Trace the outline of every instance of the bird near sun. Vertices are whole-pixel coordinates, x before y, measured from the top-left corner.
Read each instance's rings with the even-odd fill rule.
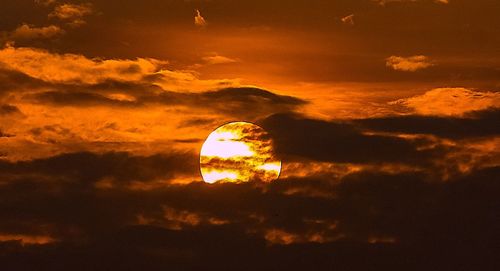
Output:
[[[208,136],[203,145],[200,152],[200,168],[203,179],[206,183],[227,182],[234,182],[236,183],[254,181],[270,182],[278,179],[281,169],[281,161],[276,155],[273,141],[268,133],[262,128],[254,124],[247,122],[232,122],[217,128]]]

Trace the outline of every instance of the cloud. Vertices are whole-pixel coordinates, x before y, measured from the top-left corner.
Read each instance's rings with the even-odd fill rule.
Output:
[[[346,16],[342,18],[341,19],[342,23],[350,25],[354,25],[355,23],[354,18],[354,14],[353,14]]]
[[[237,88],[225,88],[217,90],[198,93],[185,93],[163,92],[158,96],[154,96],[139,98],[139,101],[146,103],[157,103],[167,105],[183,105],[193,111],[198,110],[212,112],[232,118],[238,118],[250,121],[275,113],[290,112],[306,104],[306,101],[290,96],[276,94],[266,90],[252,87],[241,87]]]
[[[141,105],[132,101],[116,99],[95,93],[83,92],[54,91],[48,91],[46,92],[42,92],[28,96],[28,100],[33,100],[39,103],[46,104],[65,106],[79,106],[83,107],[88,106],[127,106],[132,107]]]
[[[381,164],[385,163],[408,164],[414,165],[423,164],[429,165],[431,161],[444,155],[447,151],[439,146],[435,146],[430,142],[400,138],[392,136],[374,135],[368,135],[364,134],[354,126],[347,123],[318,120],[290,114],[277,114],[264,119],[260,123],[270,134],[274,139],[278,153],[283,157],[290,159],[298,158],[327,162],[364,164],[369,163]]]
[[[392,56],[386,59],[386,66],[398,71],[414,72],[418,70],[427,68],[432,66],[435,64],[432,64],[427,56],[419,55],[408,57]]]
[[[56,0],[34,0],[35,3],[39,5],[48,6],[49,6],[56,3],[58,1]]]
[[[201,59],[207,64],[209,65],[224,64],[233,63],[238,62],[238,60],[223,56],[217,54],[213,54],[213,55],[206,56]]]
[[[74,54],[62,54],[52,53],[42,49],[25,47],[19,48],[8,46],[0,50],[0,64],[6,69],[18,72],[49,83],[70,84],[85,84],[89,85],[103,83],[107,81],[130,82],[142,82],[160,86],[166,89],[179,90],[195,90],[217,88],[237,85],[238,79],[210,79],[204,80],[198,79],[197,74],[191,71],[174,71],[166,69],[167,61],[150,58],[124,59],[90,59],[82,55]]]
[[[206,20],[205,19],[201,14],[201,12],[197,9],[195,10],[196,14],[194,18],[194,24],[198,27],[204,28],[207,24]]]
[[[1,153],[9,159],[24,159],[77,151],[128,151],[135,150],[142,154],[148,154],[152,151],[165,148],[168,144],[179,145],[185,148],[196,148],[199,142],[210,129],[226,122],[236,120],[252,121],[270,114],[288,112],[297,110],[309,102],[290,96],[277,94],[268,90],[249,87],[240,87],[228,88],[216,80],[208,82],[194,78],[182,85],[172,79],[166,78],[163,73],[149,73],[137,68],[130,69],[127,61],[120,61],[102,68],[99,64],[102,60],[93,60],[77,55],[70,56],[49,53],[45,51],[33,58],[30,57],[34,50],[26,48],[26,56],[17,51],[23,48],[11,48],[13,62],[24,60],[28,65],[17,63],[19,70],[7,67],[4,63],[0,78],[0,92],[6,103],[16,105],[25,117],[8,120],[3,128],[7,132],[18,135],[13,139],[2,143]],[[77,69],[68,76],[64,65],[72,65],[72,61]],[[195,118],[211,122],[190,122],[184,121]],[[1,54],[8,50],[0,50],[0,59],[5,63],[6,56]],[[122,68],[131,70],[130,75],[120,73]],[[170,84],[181,89],[170,90],[166,82]],[[81,110],[91,110],[93,114],[81,114]],[[29,133],[42,128],[41,133]],[[87,64],[79,66],[80,60]],[[59,70],[63,71],[62,75],[57,74]],[[164,119],[172,120],[165,124]],[[145,147],[154,144],[155,148]],[[130,60],[132,66],[136,63]],[[49,130],[46,126],[55,128]]]
[[[354,121],[364,127],[376,131],[409,134],[427,134],[445,138],[458,139],[481,137],[496,137],[500,135],[500,126],[496,124],[500,118],[500,109],[488,109],[481,111],[470,112],[463,117],[429,116],[411,115],[407,116],[391,117],[371,118]]]
[[[23,95],[26,101],[34,101],[39,104],[47,103],[53,105],[88,106],[121,106],[130,108],[149,105],[167,105],[192,107],[192,110],[207,110],[229,115],[248,116],[256,117],[279,112],[288,112],[307,103],[306,101],[290,96],[276,94],[266,90],[252,87],[230,87],[237,84],[235,80],[200,80],[193,73],[186,71],[172,71],[166,69],[167,62],[155,59],[139,58],[135,60],[111,59],[107,60],[97,59],[90,59],[82,55],[70,54],[55,54],[41,49],[6,47],[0,51],[0,63],[6,71],[2,80],[4,86],[10,86],[4,91],[22,93],[23,84],[30,83],[26,90],[29,94]],[[206,91],[206,89],[217,89],[213,91]]]
[[[28,40],[43,39],[47,39],[59,36],[65,33],[65,31],[56,25],[52,25],[43,27],[34,27],[27,24],[23,24],[17,28],[9,34],[9,38],[13,40]]]
[[[76,26],[80,25],[85,24],[83,17],[93,13],[93,9],[92,4],[88,3],[76,4],[65,3],[55,7],[55,9],[49,14],[49,18],[55,18],[66,21],[69,21],[71,25]]]
[[[0,116],[15,114],[21,114],[21,111],[15,106],[7,104],[0,104]]]
[[[204,103],[214,105],[222,112],[236,115],[242,113],[247,114],[250,116],[262,116],[279,112],[289,112],[303,105],[307,104],[307,101],[291,96],[282,95],[276,94],[266,90],[252,87],[242,87],[238,88],[227,88],[209,92],[202,93],[198,101],[200,105]]]
[[[52,243],[56,241],[57,240],[55,240],[49,236],[43,235],[33,235],[11,234],[0,234],[0,242],[4,242],[8,241],[19,242],[23,245],[34,244],[40,245]]]
[[[101,154],[96,153],[84,152],[64,154],[43,159],[27,161],[21,161],[13,163],[0,161],[0,167],[2,174],[12,174],[12,176],[21,175],[19,176],[27,175],[32,173],[41,174],[55,178],[67,179],[78,183],[83,186],[93,187],[98,182],[104,180],[111,180],[115,186],[126,186],[134,182],[170,181],[174,178],[186,175],[195,175],[197,171],[197,156],[191,153],[171,151],[171,153],[148,156],[135,156],[129,153],[123,152],[113,152]],[[46,129],[54,129],[54,127],[43,127]],[[37,133],[44,132],[41,128]],[[67,133],[71,131],[60,131]]]
[[[391,102],[394,105],[401,105],[410,109],[417,114],[430,115],[459,116],[471,111],[483,110],[492,107],[500,107],[500,93],[496,92],[480,91],[472,89],[462,88],[437,88],[426,92],[424,94]]]
[[[0,51],[0,63],[9,69],[23,73],[31,77],[45,81],[55,83],[67,83],[76,82],[86,84],[94,84],[108,80],[127,81],[134,81],[142,79],[146,75],[156,72],[166,63],[152,59],[146,59],[140,58],[136,60],[96,60],[89,59],[81,55],[69,54],[53,54],[41,49],[6,47]]]
[[[41,80],[30,77],[25,74],[7,69],[0,64],[0,97],[3,97],[14,92],[20,92],[39,89],[45,87],[49,84]]]
[[[96,265],[124,269],[162,270],[166,268],[225,269],[274,270],[278,267],[293,270],[304,270],[311,266],[327,270],[334,266],[340,270],[366,270],[372,268],[402,270],[411,262],[415,270],[444,267],[454,269],[467,266],[486,268],[496,257],[497,220],[500,167],[487,168],[443,182],[430,179],[422,172],[391,174],[375,171],[360,171],[343,177],[325,176],[321,179],[309,177],[285,179],[262,186],[254,183],[209,185],[201,182],[179,185],[165,185],[151,190],[138,190],[127,188],[126,184],[135,178],[146,183],[177,171],[176,165],[183,157],[159,160],[127,154],[105,154],[75,153],[50,158],[18,162],[0,162],[2,181],[0,190],[0,236],[8,236],[0,245],[0,258],[6,269],[28,269],[35,262],[38,270],[62,270],[69,265],[74,265],[76,270],[90,270]],[[328,198],[305,194],[285,194],[286,189],[309,187],[336,195]],[[46,237],[57,242],[37,242]],[[112,180],[108,186],[103,180]]]
[[[13,137],[14,135],[3,132],[0,128],[0,138],[6,138]],[[0,156],[4,156],[5,154],[2,153]]]
[[[168,91],[155,92],[146,90],[141,93],[131,93],[133,98],[129,100],[120,100],[106,94],[101,88],[99,92],[81,91],[49,91],[36,93],[25,96],[26,99],[39,103],[60,106],[76,106],[80,107],[97,106],[117,106],[135,108],[139,107],[159,105],[176,106],[185,106],[191,111],[206,111],[229,116],[238,116],[243,117],[249,120],[275,113],[285,112],[289,112],[308,103],[305,101],[291,96],[279,95],[263,89],[248,87],[241,87],[239,88],[223,88],[218,90],[192,93],[184,93]]]

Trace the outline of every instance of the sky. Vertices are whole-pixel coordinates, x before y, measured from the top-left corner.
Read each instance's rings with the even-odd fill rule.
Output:
[[[0,9],[0,270],[9,270],[491,270],[498,270],[500,233],[500,0],[237,0],[151,0],[133,1],[101,0],[1,0]],[[275,154],[282,161],[279,179],[271,182],[205,183],[200,173],[200,151],[206,138],[217,128],[228,122],[250,122],[262,127],[273,141]]]

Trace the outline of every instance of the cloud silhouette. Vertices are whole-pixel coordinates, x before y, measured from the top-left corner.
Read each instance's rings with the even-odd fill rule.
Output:
[[[21,114],[21,111],[15,106],[7,104],[3,104],[1,105],[0,106],[0,116],[10,115],[15,114]]]
[[[428,116],[414,115],[394,117],[369,118],[354,121],[364,127],[373,130],[378,131],[409,134],[427,134],[445,138],[458,139],[481,137],[497,137],[500,133],[500,129],[497,124],[500,117],[500,109],[494,108],[484,110],[470,112],[463,117],[450,117]]]
[[[358,269],[374,267],[397,269],[410,265],[417,268],[427,267],[456,268],[460,266],[473,266],[489,267],[495,257],[494,241],[498,236],[496,217],[500,207],[497,195],[500,190],[498,183],[500,168],[488,168],[464,175],[447,182],[433,181],[424,173],[391,174],[375,171],[364,171],[350,174],[340,178],[336,177],[285,179],[263,186],[257,183],[211,185],[200,182],[182,185],[165,185],[159,189],[139,190],[118,185],[107,187],[93,185],[103,179],[113,179],[122,184],[135,179],[144,181],[169,176],[171,172],[179,172],[177,164],[181,157],[176,154],[165,156],[139,157],[121,153],[98,154],[76,153],[46,159],[22,162],[1,162],[0,166],[4,182],[0,189],[0,226],[2,234],[33,236],[48,235],[56,241],[34,245],[13,240],[0,242],[0,256],[5,268],[29,269],[35,264],[39,270],[58,270],[70,264],[76,264],[76,270],[90,270],[92,266],[122,268],[145,266],[152,271],[167,267],[192,268],[260,268],[264,270],[283,267],[295,270],[313,266],[322,269],[334,265],[341,270]],[[305,194],[287,194],[289,188],[306,186],[333,192],[335,196],[328,198]],[[272,243],[271,232],[276,236],[285,242]],[[317,236],[308,240],[291,238],[294,236]],[[164,171],[157,165],[166,165]],[[357,261],[362,256],[366,261]],[[17,206],[14,210],[6,206]],[[431,262],[422,261],[431,258]]]
[[[380,163],[385,162],[419,164],[428,162],[442,155],[445,150],[438,147],[422,150],[418,150],[430,142],[404,139],[392,136],[376,135],[368,135],[364,134],[354,126],[347,123],[331,122],[305,118],[300,116],[288,114],[277,114],[261,121],[261,125],[275,138],[278,152],[284,156],[297,156],[320,161],[354,163]]]

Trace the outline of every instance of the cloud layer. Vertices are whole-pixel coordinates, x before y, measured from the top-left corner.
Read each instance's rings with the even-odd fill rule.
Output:
[[[489,0],[266,1],[262,0],[218,1],[96,0],[89,1],[23,0],[2,2],[0,26],[0,270],[438,270],[498,270],[500,146],[499,62],[500,6]],[[250,176],[246,183],[204,183],[200,174],[200,150],[205,139],[218,127],[231,121],[255,122],[268,132],[263,141],[276,143],[275,150],[251,137],[252,144],[282,161],[282,170],[277,181],[266,182]]]

